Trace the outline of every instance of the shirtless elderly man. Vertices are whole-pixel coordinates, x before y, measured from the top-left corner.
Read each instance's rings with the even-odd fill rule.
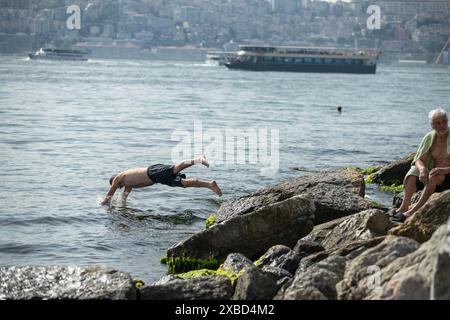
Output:
[[[190,160],[185,160],[175,165],[169,165],[157,164],[147,167],[132,168],[122,172],[113,175],[109,180],[111,186],[108,192],[101,202],[101,204],[108,204],[118,188],[125,187],[121,197],[121,201],[124,202],[133,188],[138,188],[150,186],[156,183],[164,184],[173,187],[193,187],[208,188],[218,195],[222,197],[222,192],[216,181],[206,181],[198,179],[187,179],[185,174],[181,174],[181,171],[195,164],[202,164],[209,168],[209,164],[204,156],[200,156]]]
[[[450,142],[448,122],[448,117],[446,112],[440,108],[430,111],[429,116],[429,121],[431,126],[434,130],[425,135],[417,151],[411,168],[406,175],[404,180],[405,192],[403,201],[393,217],[392,220],[399,222],[403,222],[425,204],[431,195],[436,191],[442,191],[450,188]],[[421,196],[416,204],[409,208],[412,196],[417,189],[423,189]]]

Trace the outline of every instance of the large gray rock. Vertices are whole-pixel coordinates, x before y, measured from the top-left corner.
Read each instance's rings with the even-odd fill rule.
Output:
[[[384,240],[383,235],[394,225],[383,211],[378,209],[369,209],[362,212],[328,222],[314,227],[313,231],[307,236],[300,240],[294,249],[294,251],[304,247],[307,251],[311,251],[310,247],[315,248],[315,252],[311,252],[311,254],[301,254],[300,270],[304,270],[330,256],[341,256],[351,260],[366,250],[375,246]]]
[[[210,276],[206,276],[187,279],[181,279],[174,277],[165,281],[152,284],[140,288],[140,299],[143,300],[227,300],[231,299],[234,290],[229,277],[212,275]]]
[[[392,277],[390,281],[381,288],[379,293],[375,292],[372,293],[372,297],[375,298],[385,300],[428,300],[430,296],[430,281],[420,273],[407,268],[401,270]]]
[[[430,239],[433,234],[441,225],[445,224],[450,215],[450,189],[441,193],[436,193],[432,195],[425,205],[403,223],[397,227],[390,230],[389,233],[395,235],[408,237],[412,238],[421,243]]]
[[[448,240],[448,226],[443,225],[435,232],[430,240],[422,244],[419,249],[401,258],[397,259],[381,270],[378,276],[380,284],[379,290],[374,290],[368,293],[366,299],[430,299],[430,288],[435,288],[435,285],[445,288],[449,286],[450,282],[450,278],[446,277],[443,278],[439,277],[440,272],[446,273],[448,269],[445,265],[442,270],[437,262],[439,254],[445,250],[443,250]],[[441,290],[439,295],[448,293],[447,289]],[[439,282],[435,281],[433,286],[432,281],[435,276]],[[414,292],[408,289],[414,288]],[[439,298],[435,295],[431,296],[435,298]]]
[[[225,258],[229,253],[238,252],[254,260],[258,258],[273,245],[280,244],[290,247],[294,246],[298,239],[306,235],[312,230],[315,208],[313,201],[308,196],[296,196],[268,206],[247,214],[234,217],[200,232],[168,249],[167,257],[181,257],[206,258],[211,254],[221,260]]]
[[[402,184],[405,176],[408,171],[411,167],[411,163],[414,157],[415,153],[411,154],[398,160],[392,162],[384,166],[376,172],[377,173],[372,174],[372,179],[375,183],[382,184],[390,185],[394,183],[398,183]]]
[[[16,266],[12,267],[0,267],[0,300],[5,299],[23,300],[34,299],[137,299],[136,289],[129,274],[118,271],[110,268],[102,267],[39,266]]]
[[[233,299],[238,300],[268,300],[272,299],[275,295],[279,287],[277,283],[278,277],[274,274],[270,272],[265,272],[259,268],[254,266],[250,266],[245,268],[236,283],[235,291]]]
[[[305,241],[312,241],[318,243],[327,250],[335,249],[357,241],[368,240],[379,236],[386,235],[388,230],[393,226],[388,217],[382,210],[376,209],[362,211],[362,212],[328,222],[314,227],[313,231],[307,236],[301,239]]]
[[[233,217],[247,214],[256,210],[301,194],[309,194],[314,201],[316,206],[315,219],[315,224],[318,224],[367,209],[372,206],[364,200],[365,186],[363,177],[359,172],[349,169],[343,169],[332,172],[323,172],[307,176],[300,176],[272,186],[261,189],[251,194],[222,204],[216,215],[216,222],[219,223],[227,220]]]
[[[437,255],[432,276],[431,290],[431,298],[438,300],[450,300],[450,219],[445,228],[441,227],[443,235],[436,254]]]
[[[378,293],[374,291],[381,289],[382,281],[379,275],[381,270],[391,264],[398,259],[407,255],[416,250],[420,245],[412,239],[401,237],[388,236],[385,240],[376,246],[365,251],[354,259],[348,263],[343,280],[337,285],[338,295],[339,299],[354,299],[358,300],[366,298],[371,295]]]
[[[346,258],[339,256],[331,256],[304,271],[302,270],[297,271],[294,279],[291,284],[281,289],[274,298],[277,300],[314,300],[337,299],[336,285],[342,278],[345,272]]]

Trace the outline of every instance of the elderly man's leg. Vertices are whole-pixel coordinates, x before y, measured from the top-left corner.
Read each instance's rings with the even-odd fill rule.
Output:
[[[414,213],[423,206],[433,193],[435,192],[437,185],[441,184],[444,180],[445,176],[441,175],[439,175],[430,178],[427,184],[422,192],[421,196],[418,202],[409,210],[404,213],[403,214],[407,217],[413,214]]]
[[[404,195],[401,205],[396,212],[400,212],[402,213],[408,211],[410,206],[412,197],[417,188],[416,187],[417,179],[419,179],[415,176],[411,175],[412,176],[408,176],[405,182]]]

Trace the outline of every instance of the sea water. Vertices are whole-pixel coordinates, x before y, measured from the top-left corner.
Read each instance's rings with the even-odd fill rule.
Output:
[[[83,62],[32,61],[19,57],[0,57],[0,266],[23,265],[105,265],[124,271],[147,282],[156,281],[166,273],[166,267],[158,262],[169,247],[203,229],[207,217],[216,211],[221,203],[283,180],[318,170],[330,170],[350,166],[364,167],[382,164],[414,152],[423,135],[430,130],[426,113],[440,105],[450,111],[450,68],[379,66],[376,75],[331,74],[231,71],[224,67],[192,62],[105,60]],[[246,155],[245,161],[225,161],[227,151],[224,146],[222,161],[220,149],[210,168],[198,165],[185,170],[186,176],[216,180],[225,194],[220,198],[207,189],[182,189],[158,185],[132,191],[125,207],[114,201],[111,207],[99,205],[99,201],[109,189],[108,179],[113,173],[133,167],[175,162],[174,151],[182,145],[180,132],[194,143],[200,123],[202,133],[217,132],[226,136],[227,130],[267,132],[278,138],[277,145],[276,170],[263,173],[264,163],[249,161],[251,155]],[[375,187],[369,187],[366,195],[389,206],[393,195],[379,193]],[[342,113],[337,112],[337,106],[342,106]]]

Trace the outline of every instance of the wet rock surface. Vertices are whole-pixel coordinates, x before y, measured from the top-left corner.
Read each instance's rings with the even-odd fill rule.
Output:
[[[31,299],[137,299],[136,289],[129,274],[105,267],[73,267],[51,266],[46,267],[42,266],[25,266],[21,267],[0,267],[0,299],[28,300]]]

